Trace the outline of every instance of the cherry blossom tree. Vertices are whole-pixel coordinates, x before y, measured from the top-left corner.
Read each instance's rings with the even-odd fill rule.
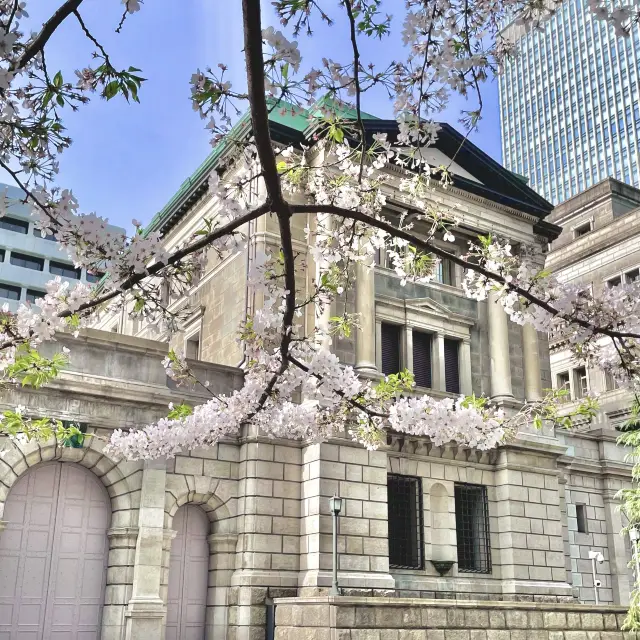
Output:
[[[434,208],[431,193],[456,181],[446,166],[430,166],[421,151],[437,140],[438,128],[433,118],[457,92],[473,106],[460,117],[469,132],[482,117],[482,82],[499,70],[515,46],[500,33],[500,26],[513,17],[526,28],[541,29],[556,5],[532,0],[408,0],[393,20],[383,0],[275,0],[273,10],[282,30],[267,25],[258,0],[242,0],[246,87],[232,87],[225,64],[195,72],[190,80],[193,108],[205,121],[214,145],[223,141],[236,147],[234,170],[210,177],[209,186],[217,215],[175,251],[168,253],[158,232],[145,232],[139,222],[132,237],[113,235],[99,215],[82,213],[73,192],[55,184],[59,156],[71,144],[63,123],[95,95],[136,102],[144,84],[143,72],[135,68],[117,69],[82,17],[82,0],[66,0],[37,31],[29,32],[27,7],[20,0],[0,0],[0,165],[21,189],[43,234],[53,233],[79,266],[108,273],[96,288],[52,279],[43,298],[10,314],[6,307],[0,314],[0,370],[3,384],[43,385],[55,377],[74,353],[45,358],[37,349],[61,331],[76,332],[106,306],[124,305],[131,314],[172,332],[180,322],[166,307],[162,291],[168,285],[186,292],[211,251],[225,256],[244,249],[245,239],[239,231],[246,223],[268,215],[278,221],[280,254],[259,256],[254,262],[249,285],[265,294],[265,304],[239,329],[246,355],[244,387],[228,396],[215,396],[196,408],[173,407],[166,419],[133,431],[115,430],[107,446],[112,454],[134,459],[173,455],[182,450],[211,445],[251,423],[275,437],[319,438],[343,431],[372,449],[385,440],[386,429],[484,449],[497,446],[526,423],[567,422],[555,404],[560,391],[509,416],[485,398],[436,399],[412,392],[412,376],[404,372],[375,384],[360,377],[327,349],[327,332],[357,332],[358,318],[346,314],[310,335],[302,333],[295,320],[309,304],[320,312],[353,283],[349,275],[354,264],[371,265],[374,253],[383,251],[402,281],[427,283],[435,278],[440,261],[446,259],[464,268],[466,294],[479,302],[493,292],[513,322],[532,324],[539,332],[563,325],[577,357],[612,374],[620,384],[635,389],[640,375],[640,284],[623,284],[593,295],[558,281],[535,265],[540,262],[529,247],[513,248],[506,239],[480,236],[462,257],[443,249],[434,239],[454,240],[456,231],[455,212]],[[47,64],[47,44],[59,25],[73,19],[95,48],[92,65],[76,70],[50,70]],[[314,134],[307,146],[284,148],[270,140],[269,113],[276,109],[297,113],[322,97],[326,96],[311,117]],[[319,67],[305,65],[302,50],[318,23],[347,25],[349,56],[344,61],[325,57]],[[306,231],[311,254],[322,269],[310,297],[297,291],[292,219],[314,213],[318,224]],[[69,438],[76,432],[49,417],[31,417],[23,407],[5,412],[0,431],[12,438]],[[361,105],[368,91],[388,93],[398,122],[397,137],[365,126]],[[401,189],[411,216],[385,217],[385,167],[391,163],[402,171]],[[388,38],[394,28],[401,31],[403,46],[382,68],[362,59],[363,41]],[[594,14],[624,34],[638,19],[637,10],[589,0]],[[184,384],[195,383],[182,355],[171,351],[165,362],[167,373]],[[152,0],[124,0],[117,30],[126,29],[138,10],[154,10]],[[249,110],[254,137],[237,140],[232,129],[237,114]],[[257,179],[263,184],[261,201],[249,197],[249,184]],[[589,398],[577,411],[590,416],[597,406]],[[11,203],[0,194],[0,216]],[[344,104],[352,108],[353,118],[345,117]]]

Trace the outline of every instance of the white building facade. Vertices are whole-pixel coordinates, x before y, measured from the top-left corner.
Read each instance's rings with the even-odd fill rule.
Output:
[[[0,307],[8,303],[10,310],[15,311],[21,303],[33,303],[46,292],[46,283],[58,276],[72,283],[79,282],[98,283],[103,273],[89,273],[86,269],[76,268],[67,254],[56,241],[54,236],[43,236],[40,230],[36,228],[33,218],[30,213],[31,208],[19,201],[25,196],[19,188],[0,184],[0,190],[5,191],[8,199],[12,202],[4,216],[0,217]],[[124,234],[124,228],[109,226],[113,234]]]

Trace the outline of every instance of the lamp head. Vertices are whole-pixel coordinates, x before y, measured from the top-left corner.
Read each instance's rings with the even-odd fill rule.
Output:
[[[334,496],[329,499],[330,509],[333,514],[338,515],[341,511],[343,499],[335,494]]]

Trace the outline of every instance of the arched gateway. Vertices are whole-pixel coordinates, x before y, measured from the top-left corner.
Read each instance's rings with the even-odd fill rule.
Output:
[[[47,640],[62,638],[73,640],[98,640],[100,636],[101,617],[106,577],[108,545],[107,534],[111,511],[109,498],[101,482],[87,469],[72,463],[51,462],[35,466],[18,479],[11,489],[4,510],[5,530],[0,533],[0,637],[9,640],[28,638]]]

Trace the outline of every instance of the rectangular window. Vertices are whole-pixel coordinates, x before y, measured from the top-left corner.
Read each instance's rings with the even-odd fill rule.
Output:
[[[460,393],[459,370],[459,343],[457,340],[449,339],[444,339],[444,346],[445,372],[446,391],[452,393]]]
[[[20,300],[21,288],[13,285],[8,284],[0,283],[0,298],[3,298],[11,300]]]
[[[456,532],[457,536],[458,572],[481,573],[491,573],[491,560],[488,503],[486,486],[461,483],[455,483],[455,490]]]
[[[57,239],[55,235],[56,234],[44,234],[43,236],[43,230],[39,229],[34,226],[33,230],[32,232],[35,237],[51,241],[56,241]]]
[[[10,257],[10,262],[12,265],[39,271],[43,271],[44,267],[44,259],[12,251]]]
[[[574,229],[574,238],[578,238],[584,236],[592,231],[591,225],[590,221],[575,228]]]
[[[26,296],[26,301],[30,303],[35,304],[36,299],[43,298],[47,294],[43,291],[32,289],[27,289]]]
[[[399,475],[389,474],[387,486],[388,492],[388,524],[389,564],[393,567],[422,569],[424,564],[422,535],[423,527],[422,489],[420,478]]]
[[[568,372],[563,372],[558,374],[557,375],[557,389],[561,390],[565,390],[566,392],[570,392],[570,378]]]
[[[431,388],[432,384],[432,336],[427,333],[413,330],[413,372],[416,385],[422,387]]]
[[[618,388],[618,385],[616,380],[613,375],[609,372],[605,372],[605,387],[606,391],[610,391],[614,390]]]
[[[81,275],[81,270],[75,268],[70,264],[51,260],[49,268],[50,273],[61,276],[66,278],[75,279],[80,279]]]
[[[638,268],[637,268],[625,273],[625,282],[629,284],[638,281],[640,278],[640,269]]]
[[[382,371],[383,375],[397,374],[400,370],[400,343],[401,327],[397,325],[382,323],[381,330],[381,349]]]
[[[438,265],[436,275],[436,281],[446,285],[455,286],[455,277],[454,275],[455,271],[454,264],[450,260],[445,258],[446,259],[442,259]]]
[[[200,334],[198,333],[186,339],[186,357],[192,359],[198,359],[200,354]]]
[[[581,367],[574,370],[574,390],[575,398],[577,399],[585,397],[588,393],[588,383],[587,372],[585,367]]]
[[[29,225],[28,221],[23,220],[6,216],[0,218],[0,229],[3,229],[23,234],[27,234]]]
[[[610,279],[606,281],[605,285],[609,288],[615,287],[619,286],[622,282],[622,278],[621,276],[617,276],[615,277]]]
[[[5,257],[5,251],[4,249],[0,249],[0,262],[3,262]]]
[[[575,504],[576,508],[577,528],[578,532],[583,533],[588,533],[588,528],[586,512],[586,505],[582,504]]]
[[[103,278],[105,274],[100,272],[96,273],[92,273],[88,271],[87,270],[86,276],[87,282],[90,283],[97,283]]]

